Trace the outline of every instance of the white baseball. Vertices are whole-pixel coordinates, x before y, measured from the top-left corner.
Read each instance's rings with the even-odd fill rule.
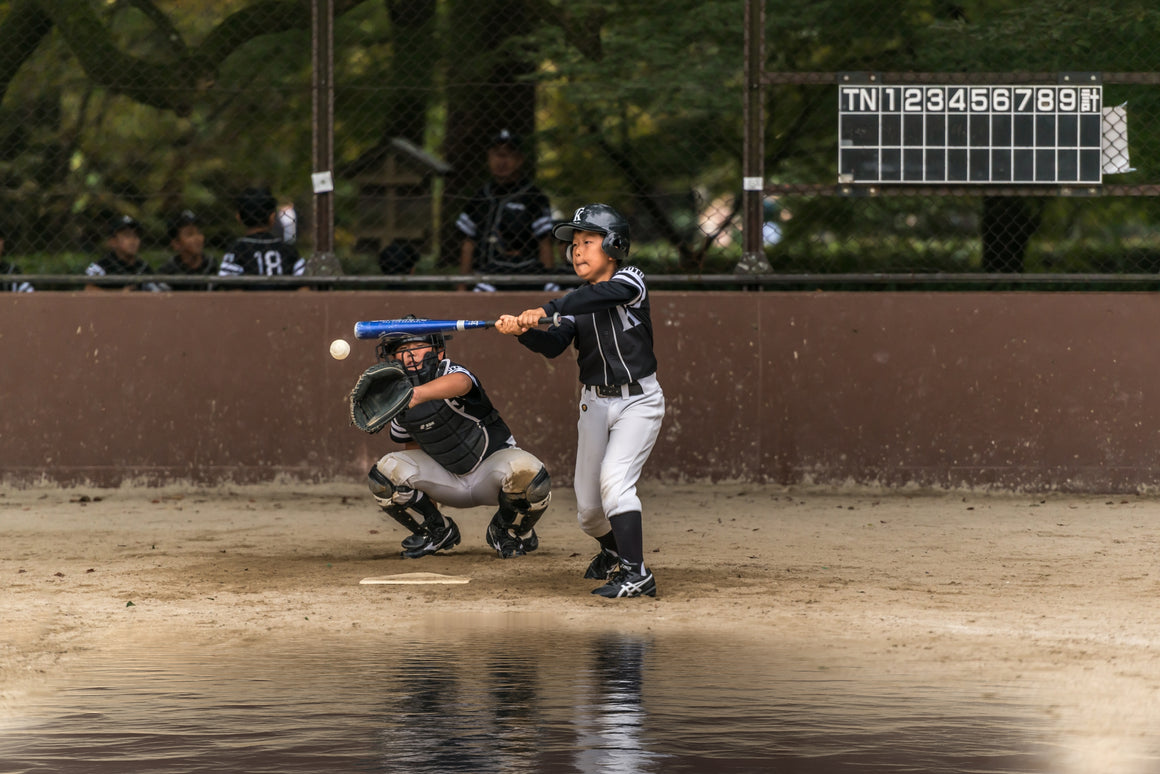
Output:
[[[332,357],[337,360],[343,360],[350,354],[350,346],[348,342],[343,339],[335,339],[330,345],[329,351]]]

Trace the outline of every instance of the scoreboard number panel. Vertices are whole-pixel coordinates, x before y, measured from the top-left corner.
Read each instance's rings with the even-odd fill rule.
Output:
[[[1098,184],[1102,182],[1102,85],[1045,85],[870,85],[840,85],[839,90],[839,183],[1036,184]]]

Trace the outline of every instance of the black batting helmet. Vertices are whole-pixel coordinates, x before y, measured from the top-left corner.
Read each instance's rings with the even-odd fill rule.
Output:
[[[573,232],[577,230],[605,234],[602,247],[609,257],[619,262],[626,260],[630,246],[630,231],[628,222],[619,212],[609,205],[598,203],[593,203],[581,207],[576,210],[570,222],[558,224],[554,227],[552,233],[556,239],[569,243],[567,258],[571,259],[571,244],[573,237]]]

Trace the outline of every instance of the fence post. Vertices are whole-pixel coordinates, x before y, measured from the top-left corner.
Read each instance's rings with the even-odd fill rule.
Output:
[[[773,270],[765,256],[762,235],[764,174],[764,93],[763,84],[764,62],[764,0],[746,0],[744,25],[745,43],[745,90],[743,113],[744,131],[742,205],[742,233],[743,255],[735,269],[735,273],[767,273]]]
[[[342,273],[334,251],[334,184],[332,171],[334,154],[333,16],[334,12],[333,0],[314,0],[312,5],[312,168],[314,253],[307,262],[307,274],[336,276]]]

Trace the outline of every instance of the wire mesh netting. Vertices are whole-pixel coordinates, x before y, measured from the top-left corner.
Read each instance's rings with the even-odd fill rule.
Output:
[[[818,277],[855,274],[1152,275],[1160,268],[1156,117],[1160,112],[1160,68],[1153,40],[1160,12],[1143,2],[1075,3],[848,0],[789,6],[752,0],[672,0],[668,3],[526,0],[17,0],[0,3],[0,186],[3,260],[25,275],[79,277],[71,286],[115,284],[101,273],[208,274],[339,274],[390,281],[443,277],[443,287],[545,287],[570,272],[562,243],[550,239],[550,228],[582,204],[602,200],[620,209],[631,224],[632,259],[654,275],[729,275],[743,258],[747,220],[771,275]],[[1040,178],[1047,158],[994,154],[1020,143],[1014,88],[1051,87],[1052,177]],[[843,85],[898,88],[883,96],[843,135]],[[746,212],[742,160],[759,135],[762,207]],[[1074,143],[1067,113],[1070,82],[1098,89],[1099,112],[1077,112]],[[746,79],[747,26],[757,17],[764,49],[756,81]],[[1099,170],[1082,160],[1084,119],[1099,117]],[[743,100],[755,88],[761,92],[761,115],[747,125]],[[1032,105],[1031,146],[1037,147],[1045,107]],[[844,168],[842,149],[872,150]],[[1064,150],[1077,145],[1074,175]],[[167,286],[212,287],[206,280]]]

